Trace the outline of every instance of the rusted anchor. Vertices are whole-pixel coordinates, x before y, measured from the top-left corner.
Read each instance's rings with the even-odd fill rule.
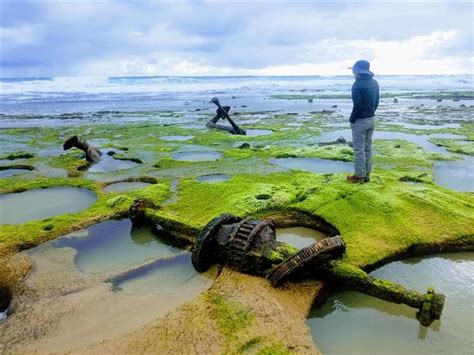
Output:
[[[230,110],[230,106],[226,106],[222,107],[217,97],[213,97],[210,102],[215,104],[218,108],[216,111],[216,115],[209,121],[207,122],[206,126],[208,127],[226,130],[233,134],[240,135],[246,135],[246,131],[238,126],[230,117],[228,113]],[[232,128],[222,125],[218,125],[217,123],[220,118],[227,119],[232,127]]]

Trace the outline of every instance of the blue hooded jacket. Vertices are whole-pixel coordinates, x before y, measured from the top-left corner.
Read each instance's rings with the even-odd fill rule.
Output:
[[[352,124],[358,119],[362,119],[372,117],[374,116],[379,103],[379,88],[378,83],[370,74],[359,74],[352,87],[352,93],[353,109],[349,119]]]

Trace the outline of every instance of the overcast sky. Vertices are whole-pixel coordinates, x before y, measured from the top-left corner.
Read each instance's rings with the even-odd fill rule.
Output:
[[[474,12],[472,1],[425,1],[416,3],[404,1],[352,1],[340,2],[318,1],[295,2],[285,1],[93,1],[1,1],[1,77],[88,75],[127,76],[132,75],[316,75],[351,74],[346,68],[358,59],[369,59],[376,74],[461,74],[474,72],[473,34]]]

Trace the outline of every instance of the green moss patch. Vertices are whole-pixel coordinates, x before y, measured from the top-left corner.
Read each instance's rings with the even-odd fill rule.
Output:
[[[227,338],[235,336],[235,334],[241,331],[250,325],[253,321],[253,317],[250,312],[245,309],[242,305],[236,302],[231,302],[226,300],[218,294],[209,291],[206,295],[209,301],[214,307],[211,311],[216,313],[210,314],[215,316],[220,332]]]

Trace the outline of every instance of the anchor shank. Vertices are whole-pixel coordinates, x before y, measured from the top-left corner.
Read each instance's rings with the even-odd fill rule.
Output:
[[[370,276],[362,270],[354,266],[343,263],[335,263],[324,269],[323,273],[326,278],[340,282],[346,287],[387,301],[410,306],[419,310],[417,317],[422,325],[426,326],[432,323],[435,319],[439,319],[444,305],[445,296],[441,294],[436,294],[432,288],[428,288],[427,294],[423,294],[407,289],[403,286],[394,282]]]
[[[217,124],[212,122],[208,122],[206,125],[207,127],[220,129],[225,130],[231,133],[235,133],[235,129],[227,126]]]

